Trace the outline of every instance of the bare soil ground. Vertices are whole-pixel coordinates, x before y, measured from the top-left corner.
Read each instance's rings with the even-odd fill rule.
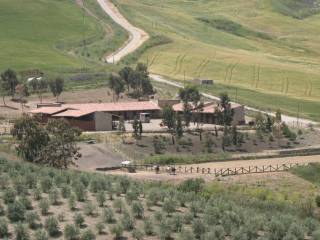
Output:
[[[154,136],[162,136],[166,144],[166,148],[164,149],[163,154],[179,154],[188,155],[209,154],[207,145],[206,147],[207,138],[205,133],[202,134],[202,139],[201,141],[198,133],[185,133],[183,138],[181,140],[177,140],[175,145],[172,144],[171,135],[166,133],[161,134],[144,134],[141,139],[136,141],[132,140],[133,144],[126,144],[119,140],[118,149],[128,155],[133,159],[139,161],[151,156],[155,155],[154,144],[153,142]],[[240,146],[230,146],[225,149],[227,152],[233,155],[248,154],[255,154],[264,152],[267,153],[277,150],[284,149],[289,149],[314,146],[319,145],[320,147],[320,132],[308,130],[305,130],[302,136],[297,138],[296,142],[292,142],[285,138],[280,139],[280,145],[277,140],[269,141],[267,134],[261,139],[256,135],[254,131],[241,131],[245,134],[244,141]],[[222,138],[223,134],[220,130],[218,133],[218,137],[215,136],[214,131],[209,131],[209,136],[213,142],[212,149],[212,154],[220,154],[222,151]],[[289,141],[290,146],[287,145]]]
[[[222,162],[206,163],[194,165],[186,165],[189,167],[194,166],[192,167],[209,168],[214,169],[242,167],[255,166],[262,166],[282,164],[299,163],[307,163],[320,162],[320,155],[313,156],[305,156],[291,157],[267,159],[251,160],[246,160],[230,161]],[[109,171],[104,174],[124,175],[140,180],[170,181],[168,182],[178,183],[191,178],[202,178],[206,181],[211,181],[216,179],[213,175],[192,173],[179,173],[176,175],[171,175],[168,173],[163,173],[157,174],[153,171],[138,171],[135,173],[129,173],[125,171],[119,170],[114,171]],[[254,182],[258,182],[263,180],[264,184],[266,184],[271,175],[275,182],[277,178],[282,178],[282,176],[293,176],[289,173],[285,172],[281,172],[279,173],[275,173],[253,174],[234,176],[228,177],[219,177],[220,180],[225,181],[232,183],[237,182],[248,182],[248,179]],[[288,183],[292,180],[288,179]]]

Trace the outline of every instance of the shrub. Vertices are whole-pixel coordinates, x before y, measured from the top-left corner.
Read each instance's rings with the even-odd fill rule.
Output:
[[[54,187],[50,190],[49,195],[49,197],[51,204],[56,205],[58,205],[59,204],[60,196],[59,190],[55,187]]]
[[[76,226],[68,224],[67,224],[64,229],[64,239],[69,240],[78,240],[79,238],[79,230]]]
[[[206,229],[205,226],[205,225],[202,220],[198,219],[195,219],[193,222],[192,226],[193,232],[196,237],[197,238],[201,238],[203,234],[204,234]]]
[[[270,222],[269,221],[267,227],[269,231],[268,234],[268,235],[271,240],[282,239],[284,236],[286,232],[286,229],[283,223],[284,222],[279,221],[278,219],[272,218]]]
[[[121,219],[122,227],[123,225],[124,230],[131,231],[134,227],[134,221],[130,214],[126,211],[125,211]]]
[[[312,238],[315,240],[320,240],[320,230],[317,230],[312,233]]]
[[[138,199],[139,195],[139,192],[137,190],[133,189],[132,189],[127,192],[125,197],[128,204],[130,205],[133,201]]]
[[[122,200],[120,199],[116,199],[113,204],[113,206],[116,210],[117,213],[122,213],[124,206],[124,204]]]
[[[318,227],[319,229],[319,222],[317,221],[313,218],[310,218],[310,217],[306,219],[304,223],[304,225],[306,229],[308,234],[311,235],[313,231],[314,232]]]
[[[221,225],[217,225],[217,226],[212,227],[209,233],[205,234],[205,238],[203,239],[208,240],[214,239],[217,240],[224,240],[225,238],[225,233],[224,229]]]
[[[53,185],[53,181],[52,178],[48,177],[43,177],[40,182],[41,187],[43,192],[45,193],[49,193]]]
[[[139,219],[143,218],[144,212],[144,208],[141,202],[139,202],[135,201],[134,203],[133,201],[132,208],[132,213],[134,217]]]
[[[163,154],[163,153],[166,149],[167,145],[166,147],[166,141],[160,136],[161,137],[157,136],[154,136],[153,140],[154,152],[157,154]]]
[[[39,203],[39,207],[41,210],[41,214],[43,215],[47,215],[49,211],[50,205],[49,200],[46,198],[42,198],[44,199],[41,199]]]
[[[80,213],[76,213],[74,216],[74,222],[76,226],[81,227],[82,227],[85,221],[85,220],[82,214]]]
[[[89,229],[85,231],[84,231],[82,235],[81,236],[81,240],[92,240],[96,239],[96,237],[94,233]]]
[[[178,236],[178,240],[184,240],[188,239],[189,240],[194,240],[195,238],[194,234],[193,233],[193,232],[188,229],[183,228],[179,235]]]
[[[68,185],[64,184],[61,186],[61,194],[64,199],[69,198],[71,193],[71,189]]]
[[[24,205],[19,201],[15,201],[15,202],[8,205],[8,212],[7,212],[9,220],[13,222],[23,221],[25,217],[26,210]]]
[[[145,234],[149,236],[150,236],[154,234],[154,229],[153,225],[154,227],[152,220],[150,218],[146,218],[144,221],[143,227],[144,229]]]
[[[29,240],[30,238],[28,230],[26,226],[21,223],[18,223],[15,227],[14,232],[15,230],[15,240]]]
[[[22,196],[20,199],[20,202],[24,205],[25,209],[30,210],[34,209],[33,208],[31,200],[26,196]]]
[[[34,189],[33,194],[33,199],[37,201],[39,201],[42,197],[42,192],[41,188],[38,187]]]
[[[28,212],[26,215],[26,221],[28,224],[29,228],[34,229],[36,229],[38,225],[38,223],[36,222],[40,221],[40,219],[39,215],[35,212]]]
[[[1,203],[0,201],[0,216],[4,216],[6,212],[5,208]]]
[[[16,192],[11,188],[7,188],[4,192],[3,196],[3,200],[5,204],[13,203],[15,201],[17,193],[16,195]]]
[[[1,218],[0,221],[0,238],[3,239],[4,239],[9,236],[8,225],[7,221],[4,221],[6,220]]]
[[[68,201],[68,204],[71,211],[72,209],[72,211],[76,209],[76,196],[74,194],[70,194]]]
[[[103,222],[100,222],[96,224],[96,229],[98,233],[99,234],[103,234],[105,230],[106,226]]]
[[[190,207],[190,211],[193,215],[193,217],[197,217],[197,216],[200,211],[201,207],[199,202],[197,201],[193,201],[192,203],[191,201]]]
[[[132,237],[137,240],[142,240],[143,239],[143,235],[142,231],[141,231],[138,229],[134,229],[132,233]]]
[[[167,221],[162,221],[159,225],[159,231],[158,233],[161,240],[164,240],[171,239],[172,229],[170,223]]]
[[[115,239],[118,240],[122,238],[123,232],[124,231],[122,226],[121,224],[117,224],[117,225],[111,227],[110,231],[114,236]]]
[[[62,213],[59,213],[57,217],[58,217],[59,222],[63,222],[65,220],[65,216],[64,212],[60,212]]]
[[[92,216],[95,215],[96,207],[91,201],[87,201],[84,207],[84,214],[88,216]]]
[[[36,231],[34,235],[34,239],[37,240],[47,240],[49,239],[47,234],[45,230],[41,229],[40,229]]]
[[[165,200],[162,207],[163,211],[167,213],[168,217],[169,216],[174,212],[175,212],[177,204],[175,200],[172,198],[169,198],[165,199]]]
[[[320,195],[317,195],[315,199],[317,207],[320,207]]]
[[[51,216],[47,218],[45,222],[45,228],[47,231],[49,235],[49,236],[54,237],[58,235],[60,231],[59,228],[59,224],[58,220],[54,217]]]
[[[303,240],[304,238],[304,230],[301,226],[296,223],[293,223],[289,228],[287,234],[294,236],[295,238],[299,240]]]
[[[191,222],[192,222],[194,218],[194,214],[193,214],[190,212],[186,212],[184,215],[183,220],[184,218],[184,223],[187,224],[191,224]]]
[[[74,188],[74,192],[76,196],[77,200],[78,201],[82,202],[86,200],[87,196],[87,193],[85,185],[83,183],[79,182],[80,183],[75,184]]]
[[[113,223],[115,219],[114,218],[114,214],[111,208],[105,208],[103,211],[102,218],[105,223]]]
[[[195,179],[189,179],[185,181],[178,186],[178,190],[184,192],[191,192],[198,193],[202,191],[204,187],[204,183],[205,183],[203,179],[202,178],[199,178]]]
[[[99,206],[99,207],[103,207],[106,200],[106,195],[104,191],[99,191],[101,192],[98,192],[96,196],[96,200]]]
[[[173,231],[176,232],[181,232],[183,224],[183,220],[181,216],[180,215],[177,215],[173,216],[170,222],[170,224],[172,228]]]
[[[153,216],[156,221],[159,222],[160,222],[165,218],[162,212],[160,211],[156,211],[158,212],[155,212]]]

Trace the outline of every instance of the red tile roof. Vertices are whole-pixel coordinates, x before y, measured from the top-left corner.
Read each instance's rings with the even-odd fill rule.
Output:
[[[87,115],[96,112],[121,112],[128,111],[126,112],[135,111],[151,111],[160,110],[160,107],[156,104],[152,102],[148,101],[142,102],[128,102],[106,103],[98,103],[76,104],[66,104],[61,107],[43,107],[30,111],[30,113],[39,113],[51,115],[55,117],[79,117]]]

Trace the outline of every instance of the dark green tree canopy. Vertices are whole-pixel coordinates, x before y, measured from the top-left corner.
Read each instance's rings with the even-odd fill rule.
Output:
[[[6,71],[1,74],[0,91],[4,97],[9,95],[13,97],[15,93],[15,89],[16,87],[19,83],[16,72],[15,71],[11,69],[7,69]]]
[[[58,77],[54,79],[49,82],[50,91],[52,92],[53,96],[55,96],[57,99],[58,102],[59,97],[63,91],[64,89],[64,79],[60,77]]]
[[[29,116],[24,116],[15,122],[12,132],[17,144],[16,148],[18,153],[24,160],[49,166],[59,168],[66,168],[70,165],[74,164],[74,161],[81,157],[76,142],[81,133],[79,129],[71,127],[68,123],[63,120],[50,120],[47,125],[42,125],[35,119]]]

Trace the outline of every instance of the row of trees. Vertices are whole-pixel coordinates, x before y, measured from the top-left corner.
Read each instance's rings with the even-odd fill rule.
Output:
[[[133,97],[137,98],[149,95],[154,93],[154,90],[150,80],[149,75],[148,69],[146,65],[142,63],[138,63],[135,69],[131,68],[132,67],[127,66],[121,69],[118,74],[113,74],[111,75],[108,83],[108,87],[112,90],[114,95],[113,99],[114,101],[119,99],[120,94],[126,91]]]
[[[182,102],[183,106],[183,111],[181,115],[176,113],[171,106],[168,106],[163,109],[163,124],[168,127],[168,129],[172,136],[172,141],[174,145],[176,136],[180,139],[183,135],[183,129],[184,127],[188,128],[192,120],[197,126],[197,131],[199,132],[200,140],[202,140],[202,131],[200,121],[201,121],[200,116],[203,111],[205,105],[203,100],[201,94],[196,86],[191,86],[191,85],[179,90],[179,96]],[[220,104],[217,105],[213,111],[216,115],[217,123],[225,126],[227,129],[232,123],[234,113],[231,107],[230,100],[227,93],[221,93],[220,96]]]
[[[29,96],[30,92],[38,95],[41,103],[42,101],[42,97],[44,93],[48,92],[48,89],[50,89],[51,93],[58,99],[64,89],[64,82],[63,78],[59,77],[49,80],[48,80],[43,77],[39,79],[35,78],[27,83],[23,78],[23,80],[19,79],[17,74],[13,69],[8,69],[1,74],[0,79],[0,93],[3,99],[3,103],[5,106],[7,105],[5,99],[7,96],[11,96],[11,98],[18,97],[21,102],[25,97]]]
[[[16,149],[18,153],[24,160],[49,166],[59,168],[65,168],[76,163],[74,161],[81,157],[76,142],[81,133],[81,131],[77,128],[72,128],[65,120],[51,120],[45,125],[41,124],[34,118],[26,115],[16,121],[12,130],[12,134],[16,142]]]

